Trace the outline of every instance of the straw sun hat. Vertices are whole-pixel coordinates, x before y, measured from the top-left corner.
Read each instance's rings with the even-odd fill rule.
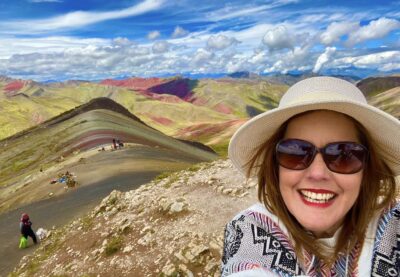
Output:
[[[383,149],[385,153],[389,153],[391,158],[386,159],[388,164],[396,175],[400,175],[400,121],[387,113],[379,109],[368,104],[362,92],[354,85],[347,81],[341,79],[330,77],[313,77],[301,81],[291,86],[281,99],[278,107],[254,117],[239,128],[235,133],[231,139],[228,150],[229,156],[235,166],[245,175],[248,169],[246,165],[260,145],[270,138],[279,127],[287,120],[293,116],[308,111],[322,109],[336,111],[350,116],[362,124],[369,132],[374,142],[378,144],[376,149]]]

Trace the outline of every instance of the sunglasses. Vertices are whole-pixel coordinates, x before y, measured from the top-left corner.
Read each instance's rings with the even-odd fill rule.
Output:
[[[317,153],[321,153],[324,161],[328,169],[333,172],[343,174],[352,174],[360,171],[364,166],[368,155],[368,151],[365,146],[354,142],[334,142],[328,144],[322,148],[318,148],[310,142],[298,139],[286,139],[278,142],[276,146],[276,157],[280,165],[285,168],[293,170],[303,170],[309,167],[313,161]]]

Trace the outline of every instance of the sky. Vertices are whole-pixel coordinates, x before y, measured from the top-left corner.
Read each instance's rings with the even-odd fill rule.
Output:
[[[99,80],[107,78],[141,77],[181,75],[188,76],[202,76],[243,71],[266,74],[313,72],[320,74],[332,74],[365,76],[396,74],[400,73],[400,1],[373,0],[347,1],[270,0],[265,1],[251,0],[224,1],[204,0],[200,1],[180,0],[121,0],[117,1],[103,0],[0,0],[0,75],[38,81],[79,79],[84,80]]]

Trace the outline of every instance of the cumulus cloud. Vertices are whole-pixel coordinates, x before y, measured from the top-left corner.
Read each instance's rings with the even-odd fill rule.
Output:
[[[207,42],[207,47],[213,50],[222,50],[229,47],[230,46],[239,42],[234,38],[228,37],[224,35],[215,35],[217,36],[211,35]]]
[[[292,70],[309,70],[313,68],[313,66],[311,63],[315,58],[314,53],[310,51],[310,46],[300,47],[295,46],[294,49],[283,53],[280,52],[270,56],[269,58],[273,63],[271,66],[267,65],[264,70],[265,73],[276,72],[286,73]]]
[[[157,39],[161,35],[159,31],[156,30],[156,31],[149,32],[147,36],[148,39],[153,40]]]
[[[126,46],[130,46],[128,45],[136,44],[134,42],[126,38],[120,37],[118,37],[112,40],[112,42],[113,45]]]
[[[389,33],[394,30],[400,29],[400,21],[393,19],[389,19],[384,17],[377,20],[371,22],[367,25],[360,28],[354,32],[349,34],[349,37],[345,45],[351,46],[368,40],[381,38],[385,36]]]
[[[125,39],[121,39],[116,41],[110,41],[108,45],[103,46],[93,45],[79,46],[71,47],[57,51],[40,53],[14,54],[8,58],[0,59],[0,75],[17,76],[27,78],[35,78],[36,80],[57,79],[72,79],[76,78],[83,79],[94,79],[107,78],[115,76],[130,75],[134,72],[146,72],[146,70],[159,69],[160,60],[157,56],[152,54],[150,48],[131,43]],[[153,75],[157,71],[152,71]]]
[[[375,53],[364,55],[349,57],[345,57],[337,59],[333,61],[331,66],[336,67],[345,67],[354,66],[359,68],[363,68],[376,69],[380,71],[386,71],[400,69],[399,67],[397,67],[400,63],[400,51],[385,51],[383,52]]]
[[[278,50],[287,48],[292,49],[294,45],[294,42],[292,38],[292,34],[290,34],[286,27],[282,25],[280,25],[275,28],[268,31],[264,36],[262,40],[263,43],[271,50]]]
[[[346,35],[358,29],[360,25],[356,22],[332,22],[328,27],[320,36],[320,39],[323,44],[327,45],[331,45],[336,42],[338,42],[343,35]]]
[[[319,72],[323,65],[327,63],[331,58],[331,56],[335,53],[336,49],[335,47],[327,47],[325,50],[325,52],[319,56],[315,64],[313,71],[315,73]]]
[[[202,48],[199,48],[194,55],[193,59],[192,59],[195,64],[197,65],[201,65],[208,62],[212,59],[214,55],[213,53],[206,50]]]
[[[158,41],[153,44],[152,49],[153,53],[164,53],[168,51],[169,49],[170,44],[168,42],[164,41]]]
[[[187,35],[189,32],[181,27],[180,26],[176,26],[172,35],[173,38],[181,37]]]

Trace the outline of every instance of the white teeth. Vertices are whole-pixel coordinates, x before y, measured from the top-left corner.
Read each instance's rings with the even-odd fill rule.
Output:
[[[307,201],[314,203],[323,203],[327,202],[332,199],[335,195],[334,193],[317,193],[305,190],[300,190],[301,194],[307,199]]]

